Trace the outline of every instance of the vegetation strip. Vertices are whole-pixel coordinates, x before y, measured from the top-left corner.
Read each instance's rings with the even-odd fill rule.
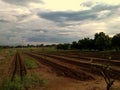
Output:
[[[37,62],[34,60],[28,57],[24,60],[24,61],[27,68],[28,69],[34,69],[38,68]]]

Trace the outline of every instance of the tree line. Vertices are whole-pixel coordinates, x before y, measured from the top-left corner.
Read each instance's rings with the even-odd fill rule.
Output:
[[[109,37],[109,35],[107,35],[103,32],[99,32],[101,33],[97,33],[95,34],[93,39],[87,38],[81,39],[77,41],[73,41],[70,45],[69,43],[59,44],[55,47],[58,49],[68,50],[71,49],[88,50],[101,50],[99,51],[107,50],[111,50],[115,49],[116,50],[120,50],[120,33],[113,36],[114,37]]]
[[[29,44],[25,45],[18,45],[14,46],[4,45],[0,45],[0,48],[34,48],[35,46],[35,48],[48,47],[55,47],[57,45],[55,44],[49,45],[39,44],[35,45]]]

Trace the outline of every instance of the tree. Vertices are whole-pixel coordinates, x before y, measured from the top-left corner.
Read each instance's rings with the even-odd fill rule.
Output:
[[[64,43],[66,44],[58,44],[56,48],[59,49],[67,50],[70,49],[70,44]]]
[[[120,33],[118,35],[117,33],[114,37],[113,35],[112,41],[112,43],[113,47],[117,50],[120,49]]]
[[[94,47],[94,41],[92,39],[88,38],[84,38],[84,39],[78,41],[79,48],[82,49],[93,49]]]
[[[106,49],[110,48],[111,44],[111,40],[108,35],[105,35],[105,33],[101,32],[100,33],[96,33],[95,35],[94,42],[95,40],[95,45],[96,49],[101,50],[101,51]]]
[[[78,43],[75,41],[73,41],[71,45],[71,48],[74,49],[78,49]]]

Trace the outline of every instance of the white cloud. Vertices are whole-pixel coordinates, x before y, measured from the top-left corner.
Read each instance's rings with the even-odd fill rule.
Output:
[[[32,2],[33,3],[43,3],[43,1],[39,0],[1,0],[3,1],[10,4],[17,5],[25,5],[23,6],[27,5]]]
[[[97,32],[104,32],[110,35],[114,34],[119,33],[120,27],[119,25],[120,21],[120,16],[119,18],[120,12],[120,1],[116,0],[88,0],[63,0],[65,1],[59,0],[52,0],[54,1],[48,0],[44,0],[44,4],[41,4],[41,0],[4,0],[6,1],[0,0],[0,5],[1,3],[0,10],[0,44],[8,45],[25,44],[34,44],[47,43],[45,44],[58,43],[71,42],[74,40],[79,40],[80,38],[89,37],[93,37],[93,35]],[[43,16],[40,15],[42,14]]]
[[[109,15],[111,11],[109,10],[103,10],[105,11],[101,11],[98,15],[98,18],[106,18],[108,15],[109,17]]]

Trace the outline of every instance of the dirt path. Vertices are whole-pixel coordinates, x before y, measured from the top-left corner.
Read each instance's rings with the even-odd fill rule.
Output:
[[[14,57],[13,62],[13,69],[11,79],[12,82],[14,80],[15,76],[16,75],[20,76],[21,80],[23,79],[23,76],[27,74],[27,71],[24,64],[22,59],[21,58],[20,54],[17,52]]]

